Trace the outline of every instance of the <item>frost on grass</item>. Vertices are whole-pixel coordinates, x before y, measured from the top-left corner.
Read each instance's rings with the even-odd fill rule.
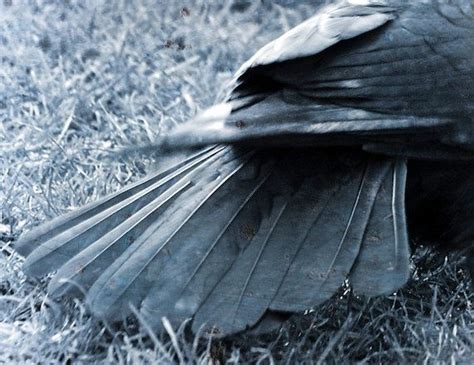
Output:
[[[118,327],[111,327],[90,318],[80,300],[55,303],[45,295],[45,280],[38,282],[25,278],[20,270],[21,260],[13,251],[14,240],[24,230],[112,191],[142,176],[160,163],[160,156],[148,153],[124,154],[118,152],[125,148],[155,141],[165,131],[218,100],[236,68],[263,44],[311,14],[315,9],[303,4],[319,1],[296,2],[291,0],[267,1],[150,1],[14,1],[0,1],[0,198],[1,210],[0,233],[0,363],[65,363],[78,362],[133,363],[208,362],[212,359],[232,363],[262,360],[267,363],[279,361],[366,362],[473,362],[473,320],[472,297],[457,258],[436,261],[436,255],[420,249],[416,257],[419,267],[409,285],[393,296],[368,300],[355,297],[343,288],[337,298],[313,312],[295,317],[276,334],[259,337],[237,336],[226,341],[190,336],[185,323],[180,329],[169,329],[168,334],[157,337],[135,319]]]

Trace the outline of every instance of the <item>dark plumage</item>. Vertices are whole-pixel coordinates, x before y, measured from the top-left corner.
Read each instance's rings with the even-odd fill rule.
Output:
[[[373,296],[393,292],[409,278],[409,247],[407,217],[411,235],[472,251],[474,204],[474,88],[474,23],[472,6],[466,1],[434,1],[401,5],[340,3],[323,8],[313,17],[261,49],[237,73],[228,98],[175,130],[159,143],[163,150],[211,145],[195,155],[121,191],[43,225],[23,235],[16,249],[26,257],[24,271],[37,277],[57,269],[48,289],[52,296],[85,294],[94,315],[116,321],[130,313],[130,305],[137,307],[153,327],[158,329],[164,315],[174,324],[193,316],[193,329],[213,325],[222,336],[248,329],[280,312],[291,313],[311,308],[330,298],[347,277],[357,294]]]

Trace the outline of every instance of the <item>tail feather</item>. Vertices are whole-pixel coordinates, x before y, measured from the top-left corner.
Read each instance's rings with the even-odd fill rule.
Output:
[[[224,333],[241,331],[257,322],[264,314],[276,294],[300,243],[305,239],[308,231],[314,222],[315,208],[329,199],[331,188],[326,182],[327,176],[336,177],[333,171],[334,163],[325,163],[324,156],[307,157],[299,164],[292,158],[280,162],[280,166],[266,190],[270,190],[272,186],[278,186],[278,193],[272,197],[272,210],[252,242],[234,263],[229,271],[208,296],[196,315],[193,326],[196,330],[205,323],[212,324],[219,324],[219,330]],[[289,174],[293,175],[292,182],[286,179]]]
[[[376,199],[375,203],[362,244],[359,255],[350,276],[351,285],[357,293],[372,296],[390,293],[401,287],[408,280],[409,272],[409,243],[406,224],[405,207],[406,160],[397,160],[392,169],[392,173],[387,176]]]
[[[236,186],[232,186],[219,197],[207,203],[212,210],[206,210],[208,217],[201,215],[199,219],[202,223],[192,235],[198,237],[198,243],[201,247],[197,249],[192,245],[182,245],[176,253],[176,261],[165,265],[157,278],[153,288],[143,302],[142,311],[145,317],[150,318],[151,323],[155,328],[160,326],[161,317],[166,316],[175,323],[180,322],[186,318],[192,317],[202,302],[209,294],[234,261],[251,242],[259,228],[263,225],[270,208],[270,198],[268,192],[268,186],[271,182],[273,170],[273,160],[269,166],[262,166],[261,171],[254,177],[248,177],[239,181],[235,181]],[[179,239],[186,240],[188,232],[183,231]]]
[[[195,331],[203,325],[215,326],[220,333],[232,333],[239,332],[258,322],[267,309],[273,295],[277,278],[274,277],[275,270],[266,270],[270,264],[264,254],[270,251],[273,242],[272,237],[276,228],[281,222],[282,217],[288,206],[288,200],[284,197],[274,199],[274,205],[269,218],[262,223],[261,229],[252,242],[233,264],[231,268],[212,291],[198,311],[194,320],[193,327]],[[277,262],[273,268],[278,267]]]
[[[48,286],[48,290],[49,294],[55,297],[63,295],[76,288],[86,292],[94,282],[101,274],[105,268],[113,264],[136,237],[141,235],[145,229],[156,222],[158,215],[163,214],[165,210],[169,205],[169,201],[176,198],[180,194],[189,186],[189,182],[185,176],[174,185],[164,192],[151,202],[122,223],[73,257],[62,266],[50,282]]]
[[[193,329],[197,330],[203,325],[216,327],[223,336],[256,326],[268,313],[301,311],[313,307],[332,296],[350,273],[355,286],[362,287],[364,279],[359,267],[373,256],[369,248],[369,237],[377,230],[383,230],[384,237],[397,236],[397,253],[381,244],[377,252],[386,259],[395,257],[401,269],[384,272],[393,287],[405,280],[401,273],[407,260],[405,225],[403,210],[404,164],[398,163],[393,175],[387,173],[394,165],[390,158],[370,156],[364,152],[350,149],[345,151],[282,149],[258,151],[228,146],[210,149],[134,186],[72,216],[73,223],[63,218],[50,225],[51,233],[44,227],[28,235],[29,243],[42,242],[28,257],[24,265],[30,273],[41,274],[49,270],[59,269],[47,289],[53,296],[76,295],[80,287],[86,294],[86,300],[94,315],[114,321],[119,320],[130,314],[130,306],[140,307],[142,314],[153,328],[158,329],[164,315],[175,323],[194,316]],[[388,213],[396,212],[392,221],[383,220]],[[367,290],[363,294],[376,295],[382,290]]]
[[[20,255],[27,256],[35,249],[49,240],[88,219],[95,216],[105,210],[131,197],[155,183],[181,169],[185,169],[205,159],[207,155],[215,153],[224,147],[220,146],[208,148],[188,158],[183,161],[168,168],[160,171],[117,192],[63,215],[43,224],[24,234],[16,244],[15,249]]]
[[[222,199],[227,197],[226,207],[243,194],[235,194],[235,200],[228,197],[235,191],[241,193],[235,183],[243,176],[248,175],[255,167],[252,163],[253,151],[242,155],[237,155],[232,154],[225,159],[220,159],[213,164],[206,166],[204,170],[197,171],[190,188],[175,201],[168,208],[124,253],[118,260],[108,267],[93,285],[88,294],[88,302],[95,313],[101,316],[116,319],[116,314],[125,315],[129,313],[129,304],[133,304],[138,307],[156,280],[162,273],[167,262],[177,264],[175,256],[179,258],[179,249],[184,242],[197,250],[212,237],[212,233],[219,228],[218,224],[212,227],[213,222],[209,218],[221,219],[217,213],[226,216],[218,210],[222,207]],[[221,202],[221,207],[216,206],[216,202]]]
[[[361,241],[380,186],[390,166],[390,161],[385,160],[369,159],[365,168],[359,164],[346,169],[346,173],[339,182],[336,191],[318,213],[314,222],[305,239],[301,244],[276,295],[271,304],[270,309],[280,311],[301,311],[315,306],[330,298],[342,284],[350,271],[359,251]],[[334,179],[329,179],[326,184],[334,184]],[[353,162],[355,156],[350,156]]]
[[[183,166],[169,170],[144,181],[143,184],[137,184],[123,193],[116,194],[111,198],[105,199],[101,205],[94,204],[90,209],[82,208],[83,214],[75,215],[71,221],[58,220],[58,224],[51,224],[51,231],[35,236],[33,232],[19,243],[23,247],[30,246],[34,243],[42,243],[39,247],[30,252],[23,267],[27,273],[34,276],[41,276],[50,271],[57,269],[82,250],[99,239],[108,232],[114,229],[117,225],[133,215],[145,205],[149,203],[171,186],[185,173],[196,166],[203,163],[213,156],[222,152],[223,150],[218,151],[212,150],[193,159]],[[41,230],[46,229],[41,226]]]

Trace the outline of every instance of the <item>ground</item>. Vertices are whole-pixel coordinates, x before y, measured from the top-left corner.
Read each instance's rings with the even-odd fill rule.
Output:
[[[277,333],[261,337],[237,336],[225,341],[187,335],[186,326],[157,338],[137,319],[116,328],[109,328],[90,317],[81,301],[54,302],[45,295],[46,278],[38,282],[25,277],[21,271],[22,258],[13,252],[14,241],[21,233],[44,221],[99,197],[143,176],[158,164],[161,156],[148,153],[123,153],[124,148],[154,142],[165,131],[220,99],[235,69],[263,44],[314,12],[314,1],[257,1],[231,0],[223,1],[107,0],[31,1],[3,0],[0,4],[0,195],[1,212],[0,233],[0,363],[163,363],[179,361],[192,363],[260,361],[264,363],[283,362],[331,362],[474,363],[474,332],[472,296],[460,256],[445,257],[421,246],[415,253],[413,276],[406,288],[390,296],[372,299],[359,298],[343,287],[338,296],[321,308],[295,317]]]

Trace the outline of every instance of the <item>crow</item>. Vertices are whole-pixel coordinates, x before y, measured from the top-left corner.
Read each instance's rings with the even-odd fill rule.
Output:
[[[238,70],[225,100],[178,127],[160,140],[155,149],[165,152],[199,147],[192,154],[111,195],[55,219],[22,235],[15,249],[26,257],[23,271],[36,278],[55,271],[47,290],[54,297],[83,295],[92,313],[103,320],[118,321],[128,316],[135,306],[151,327],[159,331],[166,316],[173,325],[192,317],[192,331],[206,328],[222,337],[254,328],[283,314],[306,311],[328,300],[347,280],[357,295],[374,296],[393,293],[410,279],[410,236],[468,251],[472,270],[474,225],[474,10],[471,1],[376,2],[360,1],[341,1],[321,8],[315,15],[263,47]]]

